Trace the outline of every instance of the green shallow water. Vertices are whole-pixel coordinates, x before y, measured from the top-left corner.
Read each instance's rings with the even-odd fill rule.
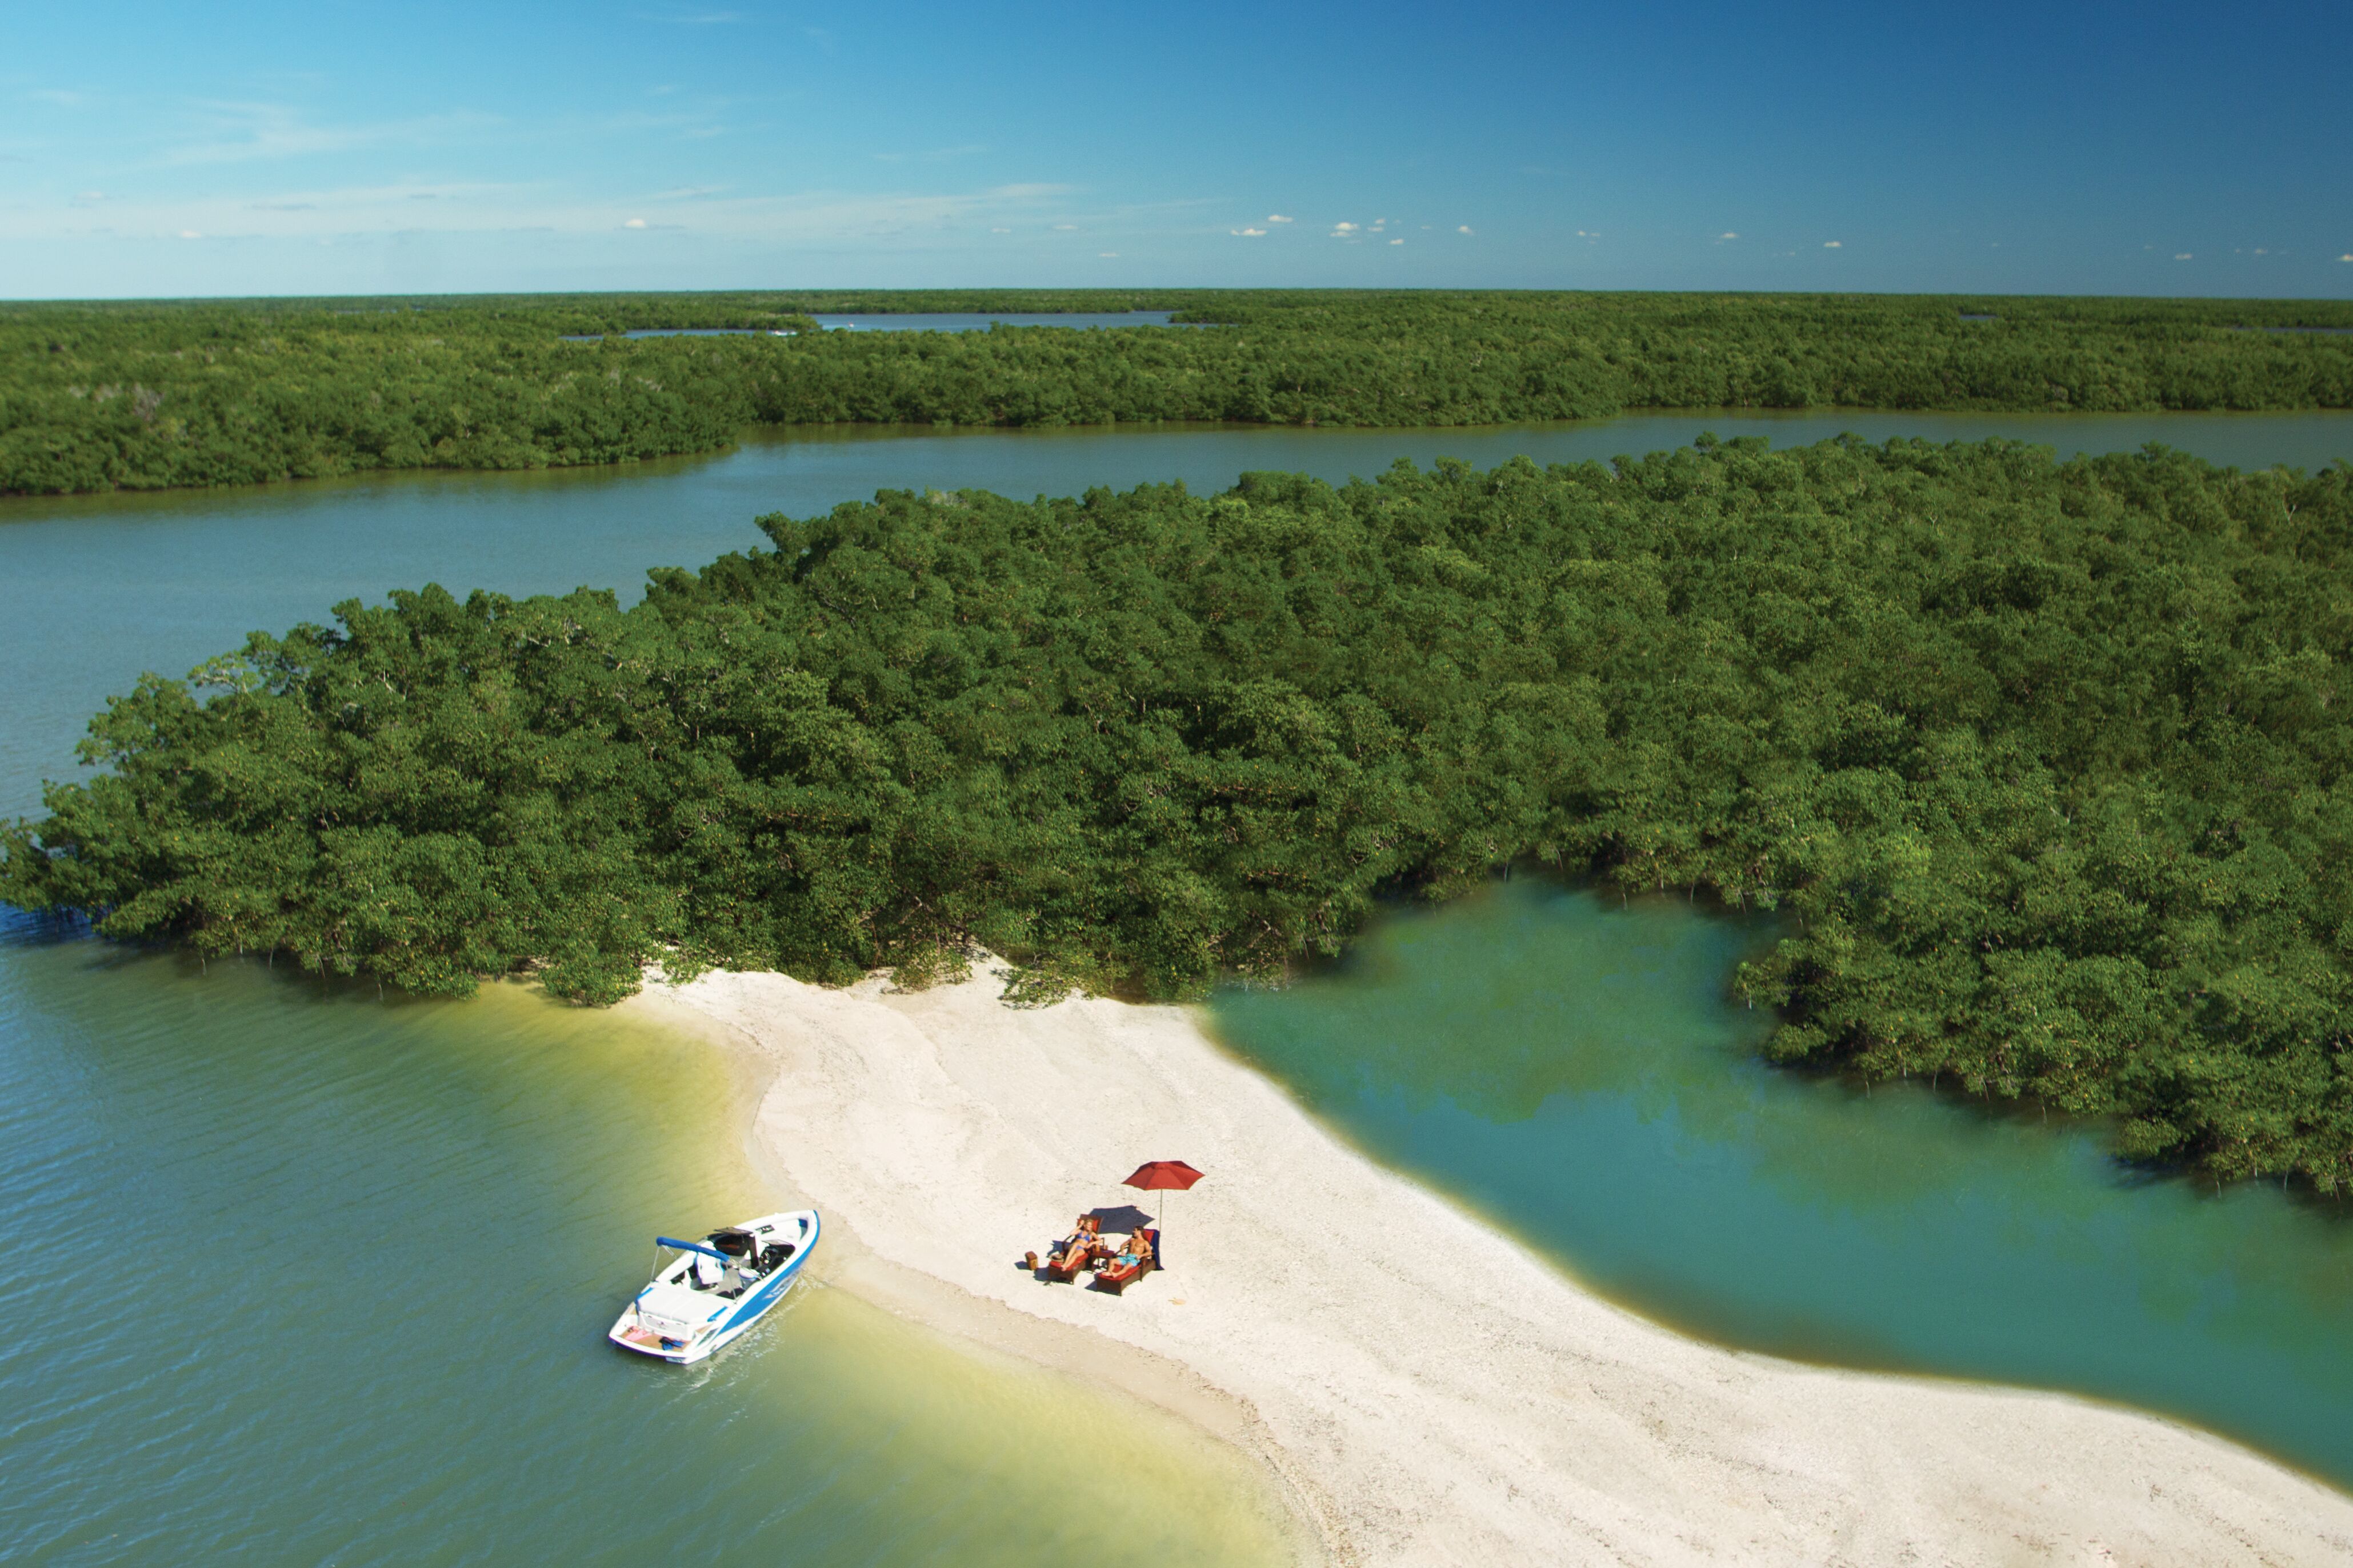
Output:
[[[755,1331],[704,1367],[679,1370],[615,1351],[601,1336],[651,1263],[653,1234],[719,1224],[771,1207],[747,1170],[731,1067],[711,1046],[616,1016],[558,1008],[514,987],[464,1003],[377,1003],[373,988],[328,992],[244,964],[210,967],[41,939],[20,923],[0,947],[0,1556],[10,1563],[552,1563],[747,1561],[822,1564],[1277,1562],[1287,1552],[1268,1491],[1246,1461],[1167,1418],[1049,1373],[964,1351],[818,1282],[803,1285]]]
[[[2105,1157],[2095,1129],[1989,1114],[1915,1085],[1873,1090],[1765,1066],[1755,1054],[1767,1021],[1726,1001],[1731,969],[1770,933],[1760,922],[1704,916],[1670,898],[1620,907],[1588,895],[1523,882],[1440,913],[1395,916],[1375,928],[1337,972],[1281,990],[1222,992],[1213,1012],[1223,1039],[1371,1155],[1457,1196],[1602,1291],[1664,1321],[1728,1344],[1850,1366],[1937,1373],[2073,1391],[2168,1413],[2236,1436],[2346,1487],[2353,1478],[2353,1219],[2255,1185],[2221,1192],[2134,1171]]]

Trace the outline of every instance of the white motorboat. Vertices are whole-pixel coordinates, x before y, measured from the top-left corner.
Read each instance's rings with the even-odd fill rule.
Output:
[[[679,1254],[658,1266],[655,1276],[615,1321],[607,1338],[623,1348],[682,1365],[702,1360],[741,1335],[785,1297],[819,1237],[820,1224],[814,1210],[769,1215],[713,1232],[702,1242],[657,1237],[657,1245]]]

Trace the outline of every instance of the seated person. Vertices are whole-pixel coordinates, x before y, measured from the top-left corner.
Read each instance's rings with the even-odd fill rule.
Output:
[[[1129,1236],[1122,1246],[1115,1261],[1118,1266],[1139,1268],[1152,1262],[1153,1251],[1149,1236],[1140,1229]]]

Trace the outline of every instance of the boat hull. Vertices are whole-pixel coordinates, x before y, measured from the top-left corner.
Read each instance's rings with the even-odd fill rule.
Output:
[[[607,1333],[612,1343],[633,1352],[682,1366],[704,1361],[748,1331],[788,1294],[818,1242],[821,1228],[817,1215],[810,1211],[805,1237],[789,1261],[760,1279],[741,1298],[726,1303],[694,1338],[682,1341],[664,1337],[638,1321],[636,1301],[624,1310]]]

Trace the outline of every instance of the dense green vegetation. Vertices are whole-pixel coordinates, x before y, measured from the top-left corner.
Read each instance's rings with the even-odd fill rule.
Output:
[[[2353,305],[2339,303],[1856,296],[1177,291],[1114,294],[1048,292],[715,294],[0,306],[0,495],[251,482],[382,469],[529,467],[615,461],[717,449],[751,423],[857,421],[1015,425],[1197,420],[1377,425],[1477,424],[1604,416],[1636,407],[1853,407],[1960,410],[2353,408],[2353,337],[2263,328],[2353,325]],[[862,310],[1125,310],[1172,309],[1198,330],[1008,328],[976,334],[797,333],[805,313]],[[754,336],[629,339],[609,334],[651,327],[751,327]]]
[[[48,818],[6,836],[0,896],[26,908],[92,910],[108,935],[261,953],[438,993],[532,968],[559,994],[602,1001],[635,988],[640,964],[774,966],[825,981],[890,965],[920,980],[985,943],[1018,959],[1021,991],[1193,995],[1225,972],[1267,976],[1339,948],[1382,895],[1452,896],[1518,859],[1632,891],[1685,888],[1788,912],[1789,937],[1738,983],[1781,1015],[1777,1054],[2117,1116],[2123,1150],[2233,1176],[2296,1171],[2331,1192],[2353,1179],[2353,710],[2338,683],[2353,651],[2353,471],[2236,473],[2160,450],[2060,464],[2031,446],[1839,442],[1782,452],[1739,441],[1604,466],[1397,469],[1345,488],[1262,473],[1214,498],[1167,486],[1042,502],[894,493],[810,520],[765,519],[774,547],[664,574],[629,611],[602,592],[523,600],[427,588],[248,644],[183,683],[151,677],[94,722],[84,758],[111,771],[47,793]]]

